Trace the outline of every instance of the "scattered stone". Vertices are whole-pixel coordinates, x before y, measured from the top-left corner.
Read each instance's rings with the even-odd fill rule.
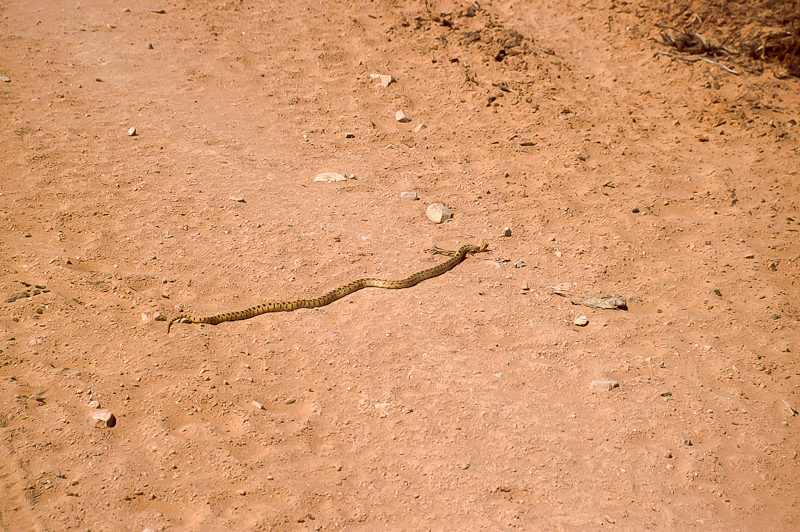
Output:
[[[401,143],[407,146],[407,147],[412,148],[416,146],[416,141],[413,137],[409,137],[402,140],[401,139]]]
[[[237,495],[243,496],[246,495],[246,490],[242,489],[237,489],[236,491]]]
[[[379,74],[375,73],[370,75],[370,79],[380,79],[380,84],[384,87],[388,87],[391,83],[395,81],[391,75]]]
[[[229,197],[229,200],[237,202],[246,203],[245,198],[244,198],[240,196],[233,196]]]
[[[92,416],[94,420],[104,422],[106,426],[110,428],[116,426],[116,418],[110,410],[105,409],[101,410],[97,410]]]
[[[151,50],[154,49],[153,45],[152,43],[148,43],[147,49]]]
[[[745,255],[745,259],[754,259],[754,254],[750,253],[752,254],[749,254]]]
[[[639,213],[640,213],[640,211],[639,207],[636,207],[632,208],[632,213],[636,214]]]
[[[342,181],[346,180],[345,176],[341,174],[333,172],[324,172],[316,175],[313,181],[316,182],[333,182]]]
[[[345,138],[348,139],[350,139],[355,138],[355,134],[351,132],[346,132],[345,134]]]
[[[709,136],[705,134],[701,134],[697,135],[697,140],[701,142],[708,142],[709,140]]]
[[[400,197],[405,200],[409,200],[411,201],[418,200],[419,198],[416,192],[412,191],[406,191],[400,193]]]
[[[427,126],[425,124],[421,123],[415,127],[413,131],[417,133],[423,129],[427,128]]]
[[[618,387],[619,385],[617,381],[609,380],[593,380],[590,384],[590,390],[610,391],[613,389]]]
[[[508,227],[504,227],[502,235],[504,237],[508,237],[512,236],[512,233],[510,228]]]
[[[260,410],[265,410],[265,408],[263,404],[255,400],[253,400],[252,403],[253,406]]]
[[[574,319],[573,323],[577,326],[583,327],[584,326],[588,325],[589,321],[586,315],[579,315]]]
[[[137,131],[135,127],[131,127],[127,132],[127,135],[130,136],[137,136]]]
[[[395,117],[398,122],[405,123],[410,122],[411,120],[410,116],[406,114],[403,110],[398,110],[396,113]]]
[[[522,292],[523,291],[527,291],[529,290],[529,286],[528,283],[523,283],[521,287]]]
[[[428,206],[426,210],[426,214],[429,219],[433,222],[438,224],[449,219],[453,217],[452,211],[443,205],[438,203],[435,203]]]
[[[284,401],[284,404],[289,405],[294,404],[296,401],[297,400],[293,398],[289,398]]]
[[[9,77],[5,76],[0,76],[0,81],[7,83],[10,83],[11,79]]]
[[[517,268],[524,268],[526,265],[527,264],[523,261],[521,260],[514,262],[514,267]]]

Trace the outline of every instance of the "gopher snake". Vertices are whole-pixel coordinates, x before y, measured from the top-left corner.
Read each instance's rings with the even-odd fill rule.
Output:
[[[272,302],[251,307],[242,311],[229,312],[206,317],[198,317],[185,314],[181,314],[169,320],[167,328],[168,334],[173,323],[180,320],[186,323],[207,324],[215,325],[224,322],[248,319],[265,313],[293,311],[300,308],[316,308],[324,306],[366,287],[373,287],[389,289],[401,289],[411,287],[423,281],[440,275],[452,269],[464,259],[467,253],[475,253],[487,251],[489,245],[484,243],[480,246],[470,245],[463,245],[455,252],[433,248],[426,251],[436,254],[443,254],[453,257],[443,263],[416,273],[402,280],[385,280],[368,278],[356,280],[329,292],[319,298]]]

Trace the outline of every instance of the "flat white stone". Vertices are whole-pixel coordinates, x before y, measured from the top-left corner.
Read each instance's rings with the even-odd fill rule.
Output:
[[[345,176],[341,174],[333,172],[322,172],[324,173],[317,174],[313,180],[315,182],[333,182],[342,181],[346,180]]]
[[[408,115],[402,110],[398,110],[396,113],[395,117],[397,121],[402,123],[406,123],[411,121],[411,117]]]
[[[617,381],[609,380],[593,380],[590,384],[590,389],[593,390],[610,391],[615,388],[619,386]]]

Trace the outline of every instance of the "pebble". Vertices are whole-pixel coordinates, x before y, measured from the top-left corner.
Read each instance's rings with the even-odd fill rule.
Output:
[[[438,224],[449,219],[453,217],[452,211],[443,205],[438,203],[435,203],[428,206],[426,210],[426,214],[429,219],[433,222]]]
[[[427,126],[425,124],[421,123],[415,127],[413,131],[417,133],[423,129],[427,128]]]
[[[619,385],[617,381],[609,380],[593,380],[590,384],[590,389],[593,390],[610,391],[613,389],[618,387]]]
[[[147,49],[151,50],[154,49],[153,45],[152,43],[148,43]]]
[[[260,410],[265,410],[265,408],[263,404],[257,401],[253,400],[252,403],[253,406]]]
[[[579,315],[574,319],[573,323],[577,326],[583,327],[584,326],[588,325],[589,321],[587,317],[584,315]]]
[[[11,81],[11,79],[9,77],[5,76],[0,76],[0,81],[2,81],[6,83],[10,83]]]
[[[346,180],[345,176],[341,174],[334,172],[324,172],[316,175],[313,181],[316,182],[333,182],[342,181]]]
[[[345,134],[345,138],[348,139],[350,139],[355,138],[355,134],[351,132],[346,132]]]
[[[384,87],[388,87],[391,83],[395,81],[391,75],[379,74],[375,73],[370,75],[370,79],[380,79],[380,84]]]
[[[525,262],[521,260],[514,262],[514,267],[518,269],[526,266]]]
[[[91,416],[97,421],[101,421],[105,423],[107,427],[114,427],[116,424],[116,419],[112,412],[106,409],[98,410]]]
[[[405,123],[410,122],[411,120],[410,116],[406,114],[403,110],[398,110],[396,113],[395,118],[398,122]]]
[[[510,237],[512,234],[511,229],[508,227],[504,227],[502,235],[504,237]]]
[[[528,291],[530,289],[528,283],[523,283],[521,286],[521,290],[524,291]]]
[[[284,401],[284,404],[289,405],[294,404],[296,401],[297,400],[293,398],[289,398]]]
[[[131,127],[127,132],[127,135],[130,136],[135,136],[137,135],[137,131],[135,127]]]
[[[405,200],[409,200],[411,201],[418,200],[419,198],[416,192],[412,191],[406,191],[400,193],[400,197]]]
[[[240,196],[232,196],[228,199],[237,202],[246,203],[245,198],[244,198]]]

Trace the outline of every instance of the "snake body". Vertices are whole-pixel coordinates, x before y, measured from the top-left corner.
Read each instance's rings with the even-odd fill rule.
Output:
[[[353,281],[329,292],[318,298],[271,302],[251,307],[241,311],[223,313],[205,317],[199,317],[186,314],[180,314],[169,320],[167,328],[168,334],[173,323],[180,320],[187,323],[216,325],[223,322],[242,320],[273,312],[288,312],[303,308],[311,309],[325,306],[331,303],[366,287],[372,287],[388,289],[401,289],[411,287],[423,281],[440,275],[452,269],[463,260],[468,253],[485,252],[488,247],[487,243],[480,246],[470,245],[463,245],[456,252],[446,251],[435,248],[427,251],[437,254],[443,254],[453,256],[449,260],[436,266],[421,271],[401,280],[387,280],[368,278]]]

